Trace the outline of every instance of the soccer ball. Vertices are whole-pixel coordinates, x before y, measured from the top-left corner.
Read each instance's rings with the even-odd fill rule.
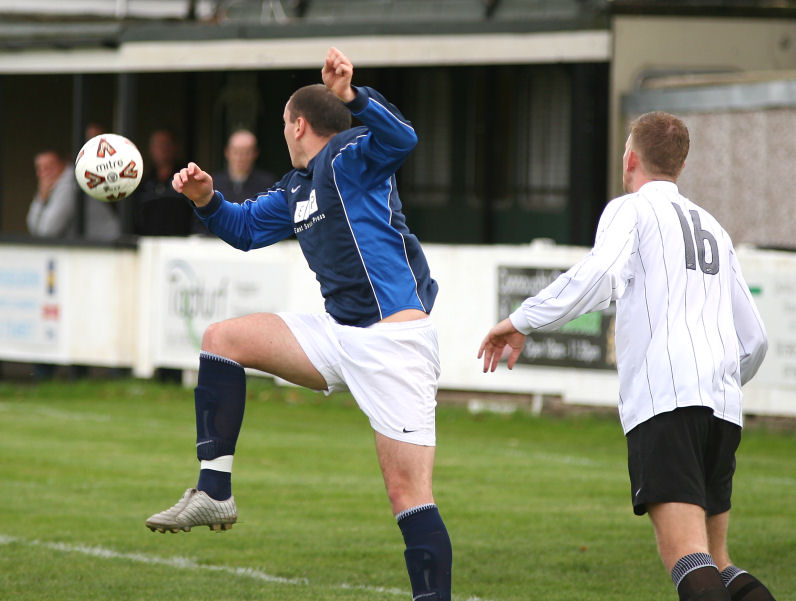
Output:
[[[143,164],[142,156],[136,146],[128,139],[118,134],[106,133],[95,136],[87,141],[78,153],[75,162],[75,176],[78,184],[85,193],[101,201],[115,201],[130,195],[138,186],[142,178]]]

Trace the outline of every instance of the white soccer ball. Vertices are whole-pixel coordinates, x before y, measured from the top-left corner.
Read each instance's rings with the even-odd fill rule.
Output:
[[[142,156],[136,146],[127,138],[118,134],[106,133],[95,136],[87,141],[78,153],[75,162],[75,177],[81,189],[87,194],[101,201],[115,201],[128,196],[135,190],[141,181],[143,170]]]

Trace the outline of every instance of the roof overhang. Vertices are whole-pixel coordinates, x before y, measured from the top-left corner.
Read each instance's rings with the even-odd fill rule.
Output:
[[[365,67],[434,66],[595,62],[608,62],[611,54],[611,34],[606,29],[564,31],[432,34],[414,35],[354,35],[348,36],[257,39],[143,40],[125,41],[114,47],[30,48],[0,51],[0,74],[112,73],[290,69],[318,67],[320,58],[332,44],[343,49],[357,65]]]

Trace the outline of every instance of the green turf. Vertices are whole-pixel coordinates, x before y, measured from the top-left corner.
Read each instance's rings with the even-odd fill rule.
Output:
[[[229,532],[213,533],[205,528],[175,535],[152,533],[142,524],[148,515],[172,505],[196,477],[192,391],[143,381],[57,382],[39,385],[0,384],[0,598],[18,601],[68,600],[203,601],[245,600],[380,601],[409,599],[401,536],[389,510],[367,421],[345,394],[331,397],[271,385],[266,379],[250,378],[245,421],[236,456],[233,483],[240,520]],[[438,442],[435,493],[454,545],[454,600],[675,601],[673,586],[657,558],[649,520],[631,515],[623,436],[615,418],[591,416],[565,418],[471,414],[461,408],[441,407],[438,413]],[[747,429],[738,458],[730,548],[736,562],[764,579],[780,601],[796,600],[796,489],[794,432]]]

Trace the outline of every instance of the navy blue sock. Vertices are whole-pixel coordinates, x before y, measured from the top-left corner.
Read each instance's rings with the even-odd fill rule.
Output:
[[[400,513],[397,518],[406,545],[405,558],[412,589],[413,599],[419,601],[451,601],[451,591],[452,548],[446,528],[436,505],[429,504],[412,508]]]
[[[672,570],[671,575],[681,601],[732,601],[723,583],[720,574],[712,557],[706,553],[693,553],[683,557],[678,560]]]
[[[776,601],[770,592],[757,578],[745,571],[735,566],[731,565],[721,572],[721,577],[724,584],[731,596],[733,601]]]
[[[231,473],[209,469],[201,469],[198,481],[196,486],[197,490],[203,491],[212,498],[218,500],[225,500],[231,498]]]
[[[229,359],[203,351],[201,351],[198,381],[195,391],[195,402],[197,437],[197,456],[199,460],[211,460],[222,456],[233,455],[243,419],[245,405],[246,385],[245,373],[241,365]],[[196,489],[204,491],[214,499],[225,500],[231,496],[231,473],[209,469],[201,469]]]

